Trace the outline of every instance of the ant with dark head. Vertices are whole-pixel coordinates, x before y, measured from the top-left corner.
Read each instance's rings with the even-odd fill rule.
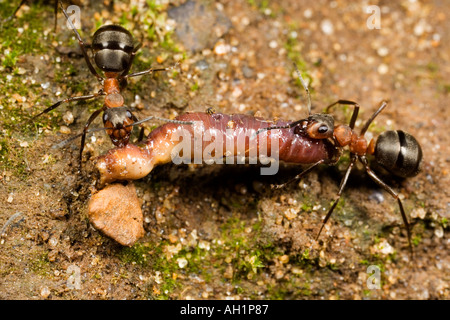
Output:
[[[125,146],[129,141],[133,126],[152,119],[156,119],[168,122],[180,123],[179,121],[161,118],[153,116],[139,121],[129,108],[124,105],[124,99],[120,92],[127,86],[128,78],[149,74],[160,71],[168,71],[174,69],[179,63],[171,67],[161,68],[151,68],[147,70],[133,73],[129,73],[134,59],[138,51],[141,47],[141,43],[135,44],[133,37],[129,31],[118,25],[103,25],[94,33],[91,45],[85,44],[63,6],[63,2],[59,1],[61,9],[76,37],[85,60],[90,71],[103,86],[98,92],[91,94],[66,98],[55,103],[32,118],[32,120],[55,109],[63,103],[92,99],[105,95],[104,106],[92,113],[84,127],[82,134],[70,138],[69,141],[81,136],[80,159],[80,167],[87,132],[99,131],[98,129],[88,130],[91,123],[103,112],[103,118],[104,128],[99,130],[106,130],[114,145],[120,147]],[[92,49],[95,65],[104,73],[102,77],[91,62],[87,49]],[[186,122],[180,122],[186,124],[191,124]],[[143,132],[141,130],[141,139]]]
[[[299,78],[306,92],[308,100],[308,118],[290,123],[282,126],[275,126],[258,129],[257,134],[266,130],[294,128],[298,133],[302,133],[311,138],[320,140],[325,139],[332,142],[337,152],[330,158],[323,158],[314,163],[288,182],[272,187],[278,189],[293,181],[298,180],[317,166],[324,163],[332,165],[338,163],[344,147],[348,146],[350,153],[350,162],[341,181],[337,196],[327,213],[316,237],[318,239],[324,227],[337,205],[356,161],[361,162],[370,178],[390,194],[397,201],[407,233],[409,246],[412,256],[411,233],[410,226],[402,203],[397,192],[379,178],[370,167],[366,155],[373,155],[377,164],[393,175],[403,178],[416,176],[420,172],[422,161],[422,149],[417,140],[411,135],[401,130],[383,132],[378,138],[374,138],[368,143],[364,136],[369,127],[374,120],[387,105],[388,101],[382,101],[379,107],[363,126],[359,134],[354,129],[360,107],[358,103],[348,100],[338,100],[326,108],[326,114],[311,114],[311,98],[309,90],[297,67],[295,66]],[[339,125],[335,126],[333,117],[327,114],[331,108],[338,104],[349,105],[354,107],[349,125]]]

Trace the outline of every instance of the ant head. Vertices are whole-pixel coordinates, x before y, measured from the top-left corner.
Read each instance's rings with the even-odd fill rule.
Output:
[[[104,111],[103,118],[104,125],[107,133],[109,135],[114,145],[121,147],[127,144],[130,138],[133,126],[134,121],[136,120],[132,113],[128,108],[129,107],[122,107],[110,108]]]
[[[118,25],[106,25],[101,27],[94,33],[92,45],[94,52],[94,59],[97,66],[104,72],[114,72],[119,73],[127,69],[131,62],[132,53],[134,49],[134,39],[130,32],[124,28]]]
[[[309,116],[306,122],[305,130],[308,136],[314,139],[327,139],[333,137],[334,125],[334,120],[332,116],[327,114],[314,114]]]

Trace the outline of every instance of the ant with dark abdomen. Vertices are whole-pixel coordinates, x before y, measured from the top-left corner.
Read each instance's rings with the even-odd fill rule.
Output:
[[[316,237],[318,239],[325,225],[338,203],[356,161],[361,162],[370,178],[390,194],[398,203],[403,221],[407,231],[409,247],[412,255],[411,235],[410,226],[402,203],[397,192],[379,178],[370,167],[366,155],[373,155],[377,164],[396,176],[404,178],[416,176],[419,172],[422,162],[422,150],[420,145],[413,136],[401,130],[383,132],[378,138],[374,138],[368,143],[364,136],[370,125],[379,114],[387,105],[388,101],[382,101],[379,108],[375,112],[365,123],[359,134],[355,132],[354,128],[360,107],[358,103],[348,100],[338,100],[326,108],[327,113],[334,106],[338,104],[354,106],[354,108],[349,125],[340,125],[334,126],[334,118],[328,114],[311,114],[311,97],[308,87],[296,67],[297,74],[307,94],[309,118],[285,125],[262,128],[256,133],[274,129],[280,129],[297,128],[306,132],[309,137],[316,139],[326,139],[332,141],[337,151],[338,156],[334,159],[323,158],[314,163],[294,178],[283,184],[272,186],[277,189],[284,187],[287,183],[299,179],[317,166],[324,163],[335,164],[339,159],[344,147],[348,146],[350,151],[350,161],[340,185],[336,198],[327,213]]]
[[[90,125],[103,111],[103,117],[104,129],[110,137],[113,144],[119,147],[125,146],[129,141],[133,126],[141,123],[127,106],[124,105],[124,99],[120,92],[127,86],[128,79],[134,77],[149,74],[160,71],[168,71],[173,69],[178,65],[178,61],[173,67],[159,68],[152,68],[142,71],[133,73],[129,73],[134,59],[138,51],[141,47],[141,43],[136,44],[130,32],[121,26],[117,25],[106,25],[102,26],[94,33],[91,45],[85,44],[73,23],[65,10],[61,1],[59,1],[61,9],[76,37],[85,60],[90,71],[97,79],[101,83],[102,87],[98,92],[86,95],[66,98],[55,103],[38,114],[34,116],[31,120],[36,118],[55,109],[63,103],[74,101],[79,101],[93,99],[105,95],[104,106],[92,113],[84,127],[83,133],[74,137],[81,136],[80,159],[80,167],[86,137]],[[87,49],[93,50],[93,57],[95,64],[103,73],[104,77],[94,67],[88,54]],[[169,122],[174,122],[179,123],[177,121],[155,117],[151,117],[144,120],[157,119]],[[191,124],[187,122],[183,124]]]

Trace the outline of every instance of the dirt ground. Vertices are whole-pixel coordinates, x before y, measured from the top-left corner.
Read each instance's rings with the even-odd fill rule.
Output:
[[[181,70],[133,79],[123,94],[140,119],[150,115],[172,118],[186,111],[203,111],[211,107],[223,113],[246,113],[272,119],[298,120],[307,116],[305,93],[294,72],[293,61],[310,84],[314,112],[321,113],[327,105],[339,99],[355,100],[362,106],[356,127],[360,127],[386,98],[390,105],[379,115],[366,136],[370,138],[386,130],[401,129],[415,136],[422,146],[424,159],[421,173],[404,181],[382,173],[383,180],[399,192],[412,226],[413,261],[410,256],[406,232],[395,199],[371,181],[360,166],[353,172],[341,201],[317,242],[315,237],[338,189],[349,158],[344,155],[336,167],[321,166],[304,178],[279,190],[272,190],[269,184],[288,180],[304,168],[297,165],[282,165],[277,176],[261,176],[257,165],[163,165],[135,183],[144,214],[145,236],[131,248],[119,245],[93,228],[87,217],[87,206],[95,181],[92,172],[92,160],[114,146],[103,131],[89,136],[83,158],[83,173],[78,173],[79,138],[61,148],[52,148],[61,141],[80,132],[92,112],[103,105],[101,101],[65,104],[25,125],[30,117],[64,97],[96,92],[101,87],[89,71],[70,30],[64,27],[64,18],[59,11],[57,32],[53,30],[53,2],[35,2],[19,10],[17,18],[3,25],[1,48],[0,102],[0,299],[449,299],[449,249],[450,173],[448,97],[450,89],[450,3],[446,1],[371,1],[372,11],[367,12],[368,1],[309,1],[227,0],[203,2],[202,22],[182,21],[189,13],[172,11],[174,7],[191,10],[184,2],[105,1],[92,4],[81,0],[82,37],[88,42],[101,23],[122,23],[144,45],[131,70],[142,70],[151,65],[168,66],[181,59]],[[351,107],[336,107],[331,112],[339,124],[349,120]],[[13,4],[0,3],[2,16],[13,13]],[[367,285],[379,275],[379,289]],[[162,123],[146,123],[148,132]],[[102,127],[100,118],[91,127]]]

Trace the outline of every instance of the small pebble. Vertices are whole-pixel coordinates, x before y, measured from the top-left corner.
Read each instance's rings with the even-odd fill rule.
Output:
[[[310,9],[306,9],[303,13],[304,17],[308,19],[312,17],[313,13],[314,12]]]
[[[231,46],[227,44],[221,43],[219,42],[214,48],[214,50],[215,54],[221,56],[219,55],[224,55],[230,52],[231,50]]]
[[[170,234],[168,237],[170,243],[174,244],[175,243],[178,241],[178,237],[174,234]]]
[[[291,220],[297,217],[297,210],[294,208],[291,208],[287,209],[284,213],[285,217],[289,220]]]
[[[45,286],[46,287],[42,287],[40,291],[40,294],[42,298],[47,299],[50,295],[51,292],[50,292],[49,288]]]
[[[177,263],[180,268],[185,268],[187,266],[188,262],[186,258],[182,257],[177,259]]]
[[[378,73],[384,75],[382,74],[387,74],[389,71],[389,67],[385,64],[383,63],[379,65],[377,69]]]
[[[386,240],[382,240],[381,242],[376,245],[375,246],[377,251],[385,255],[391,254],[394,253],[394,249]]]
[[[372,200],[376,201],[379,204],[383,202],[384,201],[384,197],[382,193],[379,191],[375,191],[373,192],[369,195],[369,199]]]
[[[380,47],[379,49],[378,47],[377,53],[379,56],[384,57],[388,55],[389,53],[389,52],[388,48],[384,47]]]
[[[67,111],[63,116],[62,118],[66,125],[69,125],[73,123],[74,121],[74,117],[71,111]]]
[[[15,92],[12,96],[14,99],[15,100],[20,103],[23,102],[22,96],[20,94],[16,93]]]
[[[273,49],[277,48],[278,46],[278,44],[276,40],[273,40],[269,42],[269,47]]]
[[[333,25],[331,21],[327,19],[324,20],[323,19],[320,25],[322,32],[327,35],[332,35],[334,33],[334,29]]]
[[[411,218],[415,218],[419,217],[420,219],[424,219],[426,215],[426,213],[425,209],[420,207],[421,208],[416,208],[412,210],[410,214]]]
[[[60,128],[60,132],[63,134],[69,134],[71,133],[71,129],[69,127],[65,126],[61,126]]]
[[[435,236],[439,238],[442,238],[444,234],[444,230],[443,230],[442,226],[438,226],[434,231]]]
[[[287,255],[282,255],[279,259],[281,263],[285,264],[289,262],[289,256]]]
[[[283,271],[281,270],[277,270],[275,273],[276,280],[277,278],[278,280],[282,278],[284,275]]]
[[[422,20],[420,22],[416,24],[413,31],[416,36],[421,36],[425,31],[425,25]]]
[[[232,265],[228,265],[224,273],[224,277],[227,279],[232,279],[233,277],[233,269]]]

